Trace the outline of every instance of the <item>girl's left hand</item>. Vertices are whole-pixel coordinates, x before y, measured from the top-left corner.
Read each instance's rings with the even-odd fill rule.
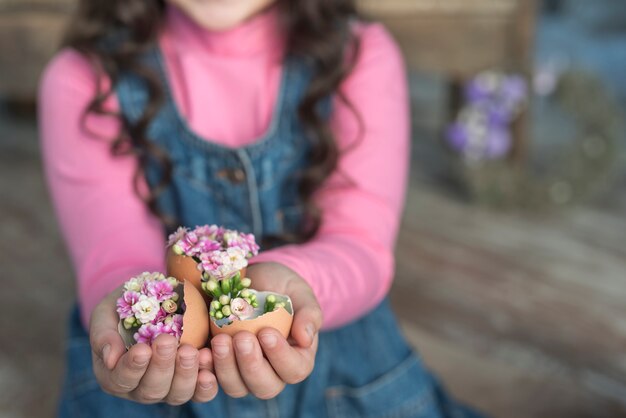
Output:
[[[322,322],[322,311],[310,286],[292,270],[278,263],[259,263],[248,267],[247,276],[251,278],[254,288],[258,290],[265,290],[287,295],[291,298],[294,310],[294,319],[289,340],[285,339],[278,331],[272,328],[264,328],[256,336],[248,332],[239,332],[233,337],[223,334],[212,337],[211,344],[215,372],[219,384],[225,393],[236,398],[251,394],[261,399],[269,399],[278,395],[287,384],[299,383],[309,376],[313,369],[318,343],[318,335]]]

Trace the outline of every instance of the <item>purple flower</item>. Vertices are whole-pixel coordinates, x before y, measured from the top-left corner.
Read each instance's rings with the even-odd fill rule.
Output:
[[[254,311],[253,307],[243,298],[233,298],[230,303],[231,310],[233,315],[237,316],[238,318],[242,320],[250,318],[253,315]]]
[[[117,311],[121,319],[125,319],[134,315],[132,308],[133,305],[137,303],[141,295],[137,292],[128,290],[123,293],[122,297],[117,299]]]

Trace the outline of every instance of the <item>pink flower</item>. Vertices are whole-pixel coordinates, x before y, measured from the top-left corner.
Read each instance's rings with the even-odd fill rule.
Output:
[[[215,225],[206,225],[202,226],[197,226],[193,231],[200,236],[206,237],[207,239],[220,242],[222,241],[225,228]]]
[[[250,318],[253,315],[254,311],[253,307],[243,298],[236,298],[231,300],[230,305],[232,313],[240,319],[242,320]]]
[[[201,237],[200,241],[196,247],[199,253],[205,253],[214,251],[222,249],[221,248],[221,244],[217,241],[212,240],[205,237]]]
[[[199,240],[197,235],[192,231],[185,234],[185,236],[176,243],[186,255],[190,256],[194,255],[194,250]]]
[[[132,306],[138,302],[140,295],[138,292],[133,291],[125,291],[121,297],[117,299],[117,311],[121,319],[125,319],[134,315],[132,308]]]
[[[157,281],[152,281],[146,282],[145,287],[145,292],[148,296],[152,296],[156,298],[160,303],[168,299],[171,299],[174,291],[172,284],[166,280],[159,280]]]
[[[175,337],[179,340],[182,335],[183,327],[183,315],[177,314],[172,316],[170,320],[165,323],[163,328],[163,332]]]
[[[183,238],[188,231],[188,229],[184,227],[179,227],[177,230],[168,237],[168,242],[167,246],[170,247],[177,243],[177,242]]]
[[[163,308],[160,308],[155,317],[151,322],[152,324],[156,324],[160,323],[164,321],[168,314]]]
[[[145,324],[140,327],[133,337],[137,343],[144,343],[150,345],[157,337],[163,333],[164,323],[160,323],[158,324]]]

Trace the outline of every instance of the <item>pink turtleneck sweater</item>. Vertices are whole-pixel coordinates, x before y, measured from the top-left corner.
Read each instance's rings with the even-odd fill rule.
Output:
[[[335,100],[332,127],[341,150],[356,144],[340,158],[339,169],[353,181],[348,186],[341,175],[333,174],[315,198],[323,213],[323,223],[317,236],[306,244],[286,246],[259,254],[252,262],[272,261],[284,264],[295,271],[311,285],[322,307],[325,329],[341,326],[364,314],[382,300],[390,286],[394,272],[393,250],[404,200],[409,152],[409,111],[405,71],[400,52],[389,34],[378,24],[357,24],[354,29],[361,40],[360,56],[352,73],[340,87],[362,118],[364,130],[360,140],[358,121],[343,101]],[[87,130],[81,129],[81,115],[95,93],[96,75],[85,58],[72,49],[60,51],[45,70],[40,86],[40,132],[46,174],[54,206],[76,271],[83,322],[87,325],[92,310],[103,297],[132,276],[144,271],[164,271],[165,237],[161,226],[135,194],[132,181],[137,162],[132,156],[114,157],[109,153],[109,141],[93,137],[113,138],[119,130],[119,122],[115,117],[88,116]],[[279,86],[283,46],[274,11],[260,14],[236,28],[222,32],[209,32],[199,27],[180,11],[170,6],[160,41],[176,103],[191,128],[201,136],[233,148],[244,146],[260,136],[268,128]],[[112,96],[106,105],[113,111],[119,110],[116,98]]]

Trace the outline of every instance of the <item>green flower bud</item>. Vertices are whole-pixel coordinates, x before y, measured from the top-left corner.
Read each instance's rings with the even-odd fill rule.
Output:
[[[224,316],[222,312],[221,311],[217,311],[216,313],[215,311],[215,318],[218,319],[222,319]]]
[[[245,289],[241,291],[241,296],[242,298],[246,298],[251,297],[252,293],[249,289]]]
[[[231,290],[231,284],[229,279],[226,279],[221,281],[221,288],[224,294],[229,294]]]
[[[135,317],[128,317],[124,319],[123,324],[124,328],[127,329],[127,330],[132,328],[135,324]]]
[[[172,246],[172,248],[173,252],[178,255],[183,255],[184,253],[183,249],[179,246],[176,244]]]
[[[170,284],[173,288],[176,288],[180,283],[176,278],[172,277],[168,277],[167,279]]]
[[[229,305],[227,305],[223,307],[221,311],[224,316],[227,317],[231,315],[232,313],[231,309]]]
[[[209,313],[209,314],[211,317],[215,317],[215,311],[211,310]]]
[[[271,294],[267,296],[266,301],[271,303],[275,303],[276,301],[276,296]]]
[[[205,284],[208,290],[212,293],[217,289],[219,288],[219,285],[217,281],[213,279],[211,279],[207,282],[205,282]]]
[[[276,303],[275,306],[274,310],[281,308],[284,308],[285,306],[286,305],[282,302],[278,302],[280,303]]]
[[[176,302],[178,302],[179,298],[179,294],[177,292],[173,292],[171,299]]]
[[[222,306],[220,302],[217,300],[215,300],[211,302],[211,307],[216,311],[220,310]]]
[[[251,285],[251,279],[249,278],[245,278],[241,280],[241,283],[244,288],[249,288]]]
[[[223,305],[228,305],[231,299],[229,295],[222,295],[221,297],[220,295],[219,302]]]
[[[256,301],[252,301],[251,305],[253,308],[257,308],[259,306],[257,301],[255,300]]]
[[[210,293],[209,292],[207,288],[207,283],[205,282],[201,282],[201,286],[202,290],[206,293]]]

